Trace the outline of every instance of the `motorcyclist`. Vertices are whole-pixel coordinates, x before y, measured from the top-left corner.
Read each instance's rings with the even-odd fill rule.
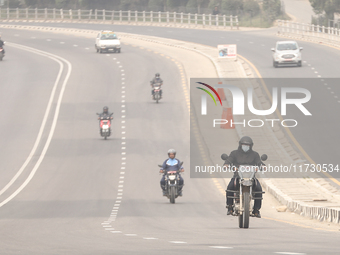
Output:
[[[176,153],[177,152],[173,149],[169,149],[168,152],[168,156],[169,158],[165,160],[160,171],[162,173],[164,173],[160,182],[161,187],[163,191],[163,196],[166,196],[165,183],[165,176],[167,171],[177,171],[184,172],[184,170],[180,163],[180,162],[176,157],[175,159]],[[179,173],[179,178],[178,195],[181,196],[182,196],[182,189],[184,185],[184,181],[180,174]]]
[[[228,158],[225,162],[224,166],[234,166],[238,168],[241,165],[247,164],[248,165],[259,166],[257,167],[265,166],[260,157],[258,153],[252,150],[253,142],[251,138],[247,136],[245,136],[240,139],[238,149],[231,152],[230,156]],[[255,199],[254,202],[253,215],[256,217],[261,218],[260,210],[262,202],[262,197],[262,193],[258,193],[253,196],[261,199]],[[239,190],[239,179],[237,173],[235,172],[233,177],[230,181],[228,185],[227,190]],[[227,198],[234,195],[233,192],[226,192],[227,202],[226,200],[228,210],[227,215],[233,215],[233,198]],[[260,182],[255,178],[253,186],[253,191],[262,192],[262,188]]]
[[[109,108],[106,106],[103,107],[103,112],[99,114],[98,120],[104,119],[108,119],[109,118],[111,120],[114,118],[112,117],[110,111],[109,113]],[[100,127],[100,123],[99,121],[99,125]]]
[[[0,48],[4,49],[3,50],[3,54],[5,55],[5,51],[4,47],[5,43],[6,42],[2,41],[1,36],[0,34]]]
[[[153,98],[154,92],[154,86],[155,84],[159,84],[161,88],[162,84],[163,86],[163,81],[160,77],[160,74],[158,73],[156,73],[154,78],[151,80],[150,84],[152,88],[151,94]],[[160,91],[160,97],[162,97],[162,88]]]

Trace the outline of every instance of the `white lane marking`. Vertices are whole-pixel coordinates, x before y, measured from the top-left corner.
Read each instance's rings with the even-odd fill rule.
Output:
[[[118,189],[118,192],[123,192],[123,189]]]
[[[114,230],[114,228],[103,228],[108,231]]]
[[[107,54],[105,55],[109,57],[110,55],[111,54]]]
[[[31,37],[31,39],[36,39],[36,37]]]
[[[73,45],[74,47],[78,47],[78,45]]]
[[[119,67],[120,68],[122,68],[121,64]]]
[[[123,103],[125,103],[125,100],[120,101]]]
[[[125,76],[125,73],[121,73],[122,76]]]
[[[123,115],[122,118],[125,118],[125,115]]]
[[[84,48],[87,50],[89,50],[89,48]]]
[[[137,234],[124,234],[127,236],[137,236]]]
[[[124,172],[120,172],[120,174],[124,175],[126,173]]]
[[[65,44],[65,42],[60,42],[60,44]]]
[[[149,237],[143,237],[143,239],[148,240],[157,240],[159,238]]]
[[[301,253],[287,252],[274,252],[277,254],[293,255],[303,255],[307,253]]]
[[[170,243],[179,244],[184,244],[188,242],[180,241],[169,241]]]
[[[122,197],[118,197],[115,199],[122,199]]]
[[[321,76],[322,75],[318,75],[316,76],[320,78]]]
[[[64,61],[68,65],[68,70],[61,88],[57,102],[55,111],[52,123],[49,134],[46,141],[42,151],[37,162],[27,178],[17,190],[13,193],[6,199],[0,203],[0,207],[7,203],[19,194],[28,184],[33,178],[44,158],[51,142],[56,126],[60,110],[62,100],[66,87],[68,81],[72,71],[72,67],[71,63],[67,60],[63,58],[53,54],[22,45],[17,44],[13,43],[10,43],[12,46],[29,51],[34,52],[38,54],[43,55],[55,60],[60,60],[56,62]]]
[[[113,60],[116,60],[116,58],[113,58]]]
[[[46,41],[51,41],[51,39],[46,39]]]
[[[223,249],[233,249],[233,247],[219,246],[209,246],[210,248]]]
[[[112,233],[123,233],[120,231],[109,231]]]
[[[51,108],[52,104],[58,84],[60,80],[64,68],[64,64],[62,62],[55,58],[47,56],[45,54],[34,52],[35,51],[24,49],[33,53],[47,57],[52,59],[58,63],[60,67],[56,80],[52,89],[50,97],[47,106],[43,119],[42,123],[39,130],[38,135],[31,151],[29,155],[24,163],[19,170],[6,186],[0,191],[0,195],[2,194],[14,183],[24,170],[28,164],[29,164],[35,153],[41,140],[43,132],[45,128],[48,116],[50,113]]]

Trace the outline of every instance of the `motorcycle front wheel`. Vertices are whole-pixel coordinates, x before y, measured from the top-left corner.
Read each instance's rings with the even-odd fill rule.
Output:
[[[249,228],[249,224],[250,210],[250,196],[249,192],[244,192],[243,195],[243,202],[244,204],[243,209],[244,207],[243,216],[243,228]]]
[[[176,187],[172,186],[170,188],[170,203],[175,203],[175,197],[176,195],[175,188]]]

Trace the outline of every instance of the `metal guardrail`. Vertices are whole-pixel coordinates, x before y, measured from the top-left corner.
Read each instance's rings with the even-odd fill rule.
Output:
[[[27,9],[9,8],[0,8],[0,21],[20,20],[27,21],[57,21],[61,22],[65,21],[72,22],[102,22],[114,24],[115,23],[128,23],[135,24],[142,23],[163,24],[175,26],[206,27],[210,27],[225,28],[230,27],[230,29],[239,28],[238,17],[236,16],[196,14],[186,13],[141,11],[143,12],[133,11],[127,11],[89,10],[74,10],[52,9],[33,9],[25,8]]]
[[[297,37],[298,38],[316,41],[319,42],[336,46],[340,46],[340,29],[332,27],[319,26],[319,25],[299,23],[281,20],[277,20],[278,28],[278,34],[285,36]]]

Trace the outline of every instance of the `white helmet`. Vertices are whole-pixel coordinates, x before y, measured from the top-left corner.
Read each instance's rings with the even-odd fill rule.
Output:
[[[169,149],[168,152],[168,156],[170,156],[170,154],[174,154],[176,157],[176,150],[174,149]]]

